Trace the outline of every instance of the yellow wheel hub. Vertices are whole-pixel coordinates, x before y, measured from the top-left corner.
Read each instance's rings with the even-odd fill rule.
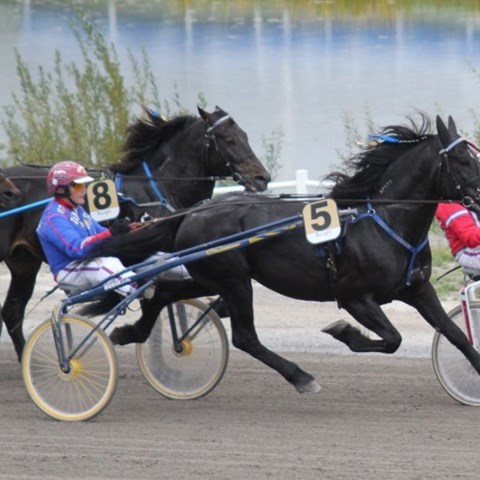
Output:
[[[191,340],[187,338],[182,341],[182,350],[180,353],[181,356],[188,356],[192,353],[193,349],[193,345]]]
[[[67,374],[62,374],[62,378],[66,381],[70,381],[80,376],[83,370],[83,366],[81,361],[77,359],[72,359],[69,363],[70,370]]]

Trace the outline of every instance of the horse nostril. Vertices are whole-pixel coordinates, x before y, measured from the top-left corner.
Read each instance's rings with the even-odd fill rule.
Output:
[[[269,174],[268,176],[262,175],[258,175],[260,176],[256,176],[255,179],[258,184],[267,186],[268,184],[271,180],[271,176]]]
[[[272,178],[270,174],[268,172],[267,174],[263,176],[265,182],[267,183],[271,182]]]
[[[1,193],[1,197],[3,198],[5,202],[11,203],[21,197],[21,192],[18,190],[6,190]]]

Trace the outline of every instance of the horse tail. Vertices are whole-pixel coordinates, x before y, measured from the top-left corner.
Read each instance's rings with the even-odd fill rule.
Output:
[[[104,256],[114,256],[120,258],[124,264],[129,265],[140,262],[159,251],[166,252],[173,252],[175,247],[175,241],[176,233],[185,216],[174,214],[130,233],[115,235],[96,245],[90,252],[89,258],[94,258]]]

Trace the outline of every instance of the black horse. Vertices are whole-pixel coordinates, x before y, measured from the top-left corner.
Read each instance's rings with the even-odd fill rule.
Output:
[[[320,388],[313,376],[266,348],[259,340],[255,331],[251,279],[256,280],[270,289],[292,298],[315,301],[336,301],[364,327],[378,335],[378,339],[365,336],[359,329],[340,319],[324,330],[356,352],[394,353],[401,344],[401,335],[382,311],[381,305],[399,300],[417,309],[427,322],[460,350],[480,374],[480,355],[457,326],[447,316],[429,279],[431,274],[431,253],[428,243],[428,233],[438,201],[458,201],[478,210],[480,168],[476,147],[458,135],[454,122],[450,117],[448,127],[437,116],[437,134],[432,134],[429,118],[422,114],[422,125],[394,126],[385,128],[376,141],[351,161],[352,175],[334,173],[329,177],[336,182],[329,195],[342,207],[351,206],[358,212],[343,223],[343,233],[340,239],[319,249],[307,242],[303,227],[263,242],[254,241],[247,248],[226,251],[189,264],[188,269],[195,282],[165,289],[158,289],[150,307],[135,325],[117,328],[111,335],[116,344],[146,341],[161,306],[181,297],[198,295],[205,289],[213,290],[222,296],[230,311],[233,344],[277,371],[300,392],[317,392]],[[146,231],[131,234],[131,243],[116,238],[102,248],[117,255],[141,256],[157,249],[177,251],[300,213],[305,202],[252,195],[243,196],[229,195],[192,210],[183,217],[176,217]]]
[[[200,117],[182,116],[166,121],[151,111],[146,110],[146,116],[130,126],[124,148],[125,154],[121,162],[108,166],[103,175],[114,178],[121,193],[121,216],[127,216],[132,220],[137,220],[146,213],[154,217],[159,217],[181,207],[187,207],[211,197],[216,180],[220,177],[232,177],[250,191],[265,191],[270,180],[270,176],[252,150],[246,134],[224,110],[217,107],[211,114],[199,108]],[[11,281],[1,314],[20,359],[25,341],[22,329],[22,324],[26,306],[32,295],[37,275],[44,257],[35,232],[42,209],[34,208],[0,220],[2,231],[0,242],[0,260],[5,262],[11,274]],[[29,166],[7,167],[6,172],[14,181],[23,194],[19,206],[40,201],[48,196],[46,189],[46,175],[49,169]]]
[[[118,188],[122,193],[122,216],[127,216],[132,220],[138,220],[145,212],[145,206],[164,207],[163,211],[158,208],[149,210],[149,214],[156,217],[175,210],[192,206],[202,200],[211,198],[216,181],[222,178],[231,178],[251,192],[262,192],[266,190],[271,177],[250,147],[247,135],[227,112],[218,107],[211,114],[198,107],[200,117],[190,116],[180,116],[167,121],[152,111],[145,109],[146,119],[140,120],[130,126],[127,131],[127,138],[124,146],[125,154],[121,162],[108,167],[113,174]],[[147,173],[150,168],[155,171],[154,179]]]
[[[18,189],[10,179],[2,168],[0,168],[0,220],[2,217],[2,211],[10,209],[16,206],[20,200],[21,193]]]

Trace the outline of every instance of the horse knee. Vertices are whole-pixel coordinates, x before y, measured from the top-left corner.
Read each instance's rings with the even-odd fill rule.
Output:
[[[23,351],[25,344],[25,338],[23,334],[22,326],[23,324],[23,320],[15,325],[7,325],[7,330],[9,335],[11,339],[19,361],[21,361]]]
[[[232,331],[232,345],[236,348],[240,350],[248,353],[252,353],[256,346],[260,344],[258,337],[256,335],[246,334],[241,335]]]

